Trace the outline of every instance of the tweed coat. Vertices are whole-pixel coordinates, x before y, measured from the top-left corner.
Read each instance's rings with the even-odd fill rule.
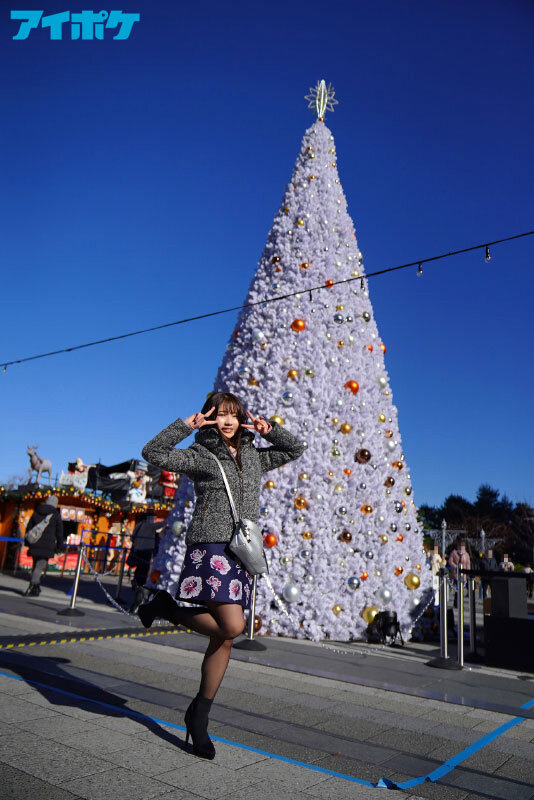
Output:
[[[254,434],[247,430],[242,430],[241,470],[215,426],[204,426],[196,433],[195,442],[186,449],[174,449],[174,445],[185,439],[193,430],[182,419],[178,418],[143,447],[142,454],[144,459],[162,469],[185,474],[194,482],[196,501],[195,508],[186,536],[186,544],[230,541],[234,530],[234,523],[227,494],[219,468],[209,452],[214,453],[220,460],[228,480],[238,515],[257,522],[259,514],[260,483],[263,473],[296,459],[303,453],[305,446],[298,438],[273,421],[271,431],[263,437],[272,447],[257,449],[254,445]]]

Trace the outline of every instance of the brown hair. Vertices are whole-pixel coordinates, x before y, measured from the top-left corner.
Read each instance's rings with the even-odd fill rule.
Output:
[[[248,419],[245,409],[242,402],[234,393],[218,391],[209,393],[201,410],[201,414],[205,414],[215,405],[214,411],[205,418],[209,420],[216,420],[220,406],[222,406],[232,413],[235,413],[241,426],[242,424],[247,423]],[[236,460],[240,468],[242,468],[240,454],[242,442],[242,428],[239,427],[231,440],[232,444],[236,449]]]

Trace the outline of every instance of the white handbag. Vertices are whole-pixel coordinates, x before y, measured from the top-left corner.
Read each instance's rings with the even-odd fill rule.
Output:
[[[242,564],[250,575],[262,575],[268,572],[268,566],[264,551],[263,538],[259,527],[254,521],[244,518],[239,519],[237,513],[227,478],[223,467],[217,456],[210,452],[211,456],[215,459],[219,467],[227,493],[235,526],[233,535],[228,547]]]

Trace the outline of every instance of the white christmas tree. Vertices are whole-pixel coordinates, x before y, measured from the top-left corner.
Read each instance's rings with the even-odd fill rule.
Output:
[[[262,632],[316,639],[348,640],[361,637],[378,610],[395,609],[405,635],[423,609],[432,584],[416,514],[408,468],[402,450],[397,415],[384,362],[385,346],[379,335],[367,289],[363,261],[338,175],[334,138],[324,122],[324,115],[336,102],[332,88],[321,81],[308,97],[319,119],[306,131],[291,179],[276,215],[239,319],[213,387],[237,394],[251,411],[273,418],[306,440],[307,449],[298,461],[265,475],[260,515],[274,589],[289,603],[290,617],[278,611],[265,580],[258,580],[257,613],[262,621]],[[189,482],[182,481],[156,565],[162,572],[162,585],[175,590],[185,547],[182,534],[192,512],[193,496]],[[290,296],[274,302],[264,302],[283,295]]]

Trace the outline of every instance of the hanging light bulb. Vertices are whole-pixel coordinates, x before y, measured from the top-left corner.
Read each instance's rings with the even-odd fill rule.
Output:
[[[364,288],[364,280],[362,276],[360,283],[360,287],[362,291]]]
[[[485,250],[485,261],[488,262],[491,260],[491,257],[489,245],[486,245]]]
[[[423,272],[422,263],[419,263],[418,267],[417,276],[422,276]]]

